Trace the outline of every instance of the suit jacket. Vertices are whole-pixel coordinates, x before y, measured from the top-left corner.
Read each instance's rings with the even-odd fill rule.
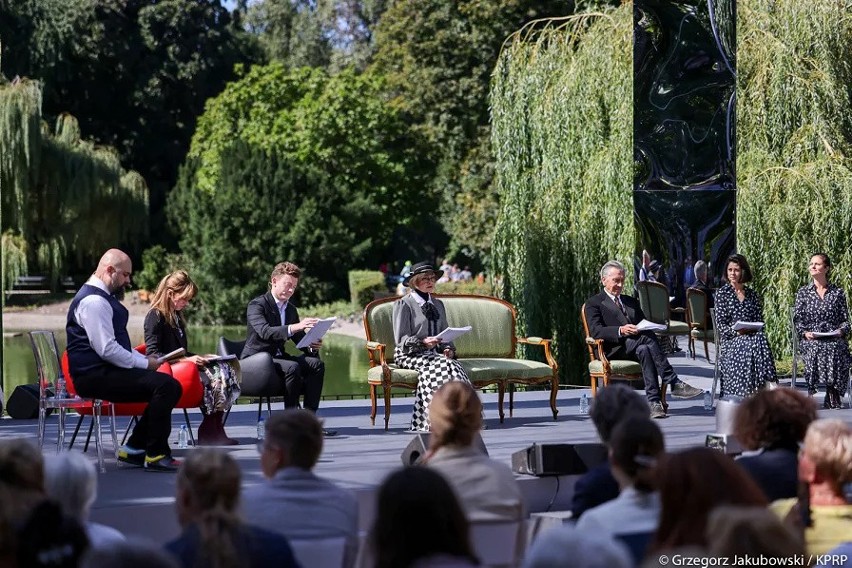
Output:
[[[273,478],[245,490],[242,500],[244,515],[252,524],[283,535],[291,540],[345,537],[347,541],[346,566],[351,566],[357,557],[358,541],[358,501],[352,493],[337,486],[329,481],[316,476],[313,472],[296,467],[287,467],[278,471]]]
[[[474,447],[449,446],[441,446],[427,462],[426,466],[441,473],[455,491],[467,516],[470,521],[491,520],[516,521],[523,518],[523,498],[512,471],[506,464],[492,459]]]
[[[276,301],[270,291],[251,300],[247,308],[247,332],[246,343],[240,358],[245,358],[260,352],[270,353],[274,357],[282,357],[285,353],[285,344],[288,339],[292,339],[296,344],[304,337],[305,331],[295,332],[292,337],[288,336],[287,326],[300,321],[297,309],[292,302],[288,302],[285,311],[285,321],[282,322]]]
[[[627,314],[623,313],[604,290],[598,294],[588,299],[585,305],[585,315],[591,337],[604,340],[604,348],[607,358],[626,358],[625,337],[618,336],[618,328],[623,325],[630,324],[638,324],[645,317],[638,300],[633,297],[622,294],[620,298]]]
[[[183,322],[178,314],[176,318],[176,328],[169,325],[162,313],[156,309],[151,309],[146,315],[144,322],[144,332],[147,355],[160,356],[167,354],[179,348],[187,350],[187,355],[192,355],[188,351],[186,331]]]
[[[575,482],[571,507],[573,519],[577,519],[586,511],[618,497],[620,489],[617,482],[612,474],[609,462],[604,462],[591,469]]]

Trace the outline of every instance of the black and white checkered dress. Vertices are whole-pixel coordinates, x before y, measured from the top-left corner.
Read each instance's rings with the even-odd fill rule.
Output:
[[[394,361],[399,367],[418,371],[418,382],[415,393],[415,400],[411,423],[411,431],[430,431],[429,408],[434,392],[444,384],[455,380],[469,382],[465,370],[457,360],[448,358],[442,354],[446,346],[454,350],[453,344],[440,344],[434,349],[426,349],[421,341],[425,338],[436,335],[447,327],[446,313],[443,305],[437,298],[431,297],[421,305],[414,296],[415,291],[395,302],[393,314],[395,339]]]

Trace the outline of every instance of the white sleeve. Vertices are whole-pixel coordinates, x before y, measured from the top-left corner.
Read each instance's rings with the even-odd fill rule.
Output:
[[[112,309],[107,300],[97,295],[93,294],[81,299],[74,313],[75,319],[85,330],[92,348],[102,359],[118,367],[125,368],[148,368],[148,358],[134,350],[128,351],[117,342],[115,338],[112,323]]]

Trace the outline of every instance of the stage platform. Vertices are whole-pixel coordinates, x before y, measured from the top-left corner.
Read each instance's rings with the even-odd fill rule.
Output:
[[[413,398],[394,398],[389,431],[384,431],[381,404],[375,427],[369,424],[369,400],[324,401],[319,412],[328,428],[338,430],[338,436],[325,439],[325,446],[316,473],[354,491],[361,502],[361,529],[366,530],[373,520],[375,488],[389,472],[401,465],[400,454],[412,437],[407,431]],[[150,538],[158,542],[169,540],[179,533],[173,506],[175,475],[149,472],[116,464],[111,451],[111,439],[105,426],[107,473],[99,476],[99,495],[92,512],[92,520],[114,526],[126,534]],[[499,423],[495,394],[484,394],[487,429],[481,433],[491,457],[510,464],[512,453],[535,443],[581,443],[599,441],[589,416],[579,414],[579,398],[590,389],[567,389],[560,391],[558,398],[559,420],[554,422],[549,409],[547,392],[541,391],[516,393],[514,418],[508,417],[508,399],[504,424]],[[704,444],[705,436],[715,430],[714,412],[704,410],[702,398],[685,401],[670,399],[669,418],[657,422],[664,431],[667,448],[675,449]],[[240,440],[241,445],[226,448],[242,467],[245,486],[263,482],[256,445],[256,405],[239,405],[232,410],[227,426],[229,435]],[[576,476],[538,478],[518,475],[529,513],[568,509]],[[682,352],[670,357],[680,377],[703,390],[710,389],[714,369],[702,356],[692,360]],[[0,438],[19,437],[36,438],[37,421],[3,419],[0,423]],[[55,451],[56,416],[48,418],[45,455]],[[820,411],[821,417],[839,418],[852,423],[852,409]],[[176,411],[173,418],[173,446],[184,416]],[[195,428],[200,421],[200,413],[189,413]],[[118,418],[120,436],[127,424],[127,418]],[[88,451],[93,461],[96,457],[92,446]],[[273,411],[283,407],[281,402],[273,405]],[[175,451],[176,456],[193,449]],[[75,452],[82,447],[78,441]]]

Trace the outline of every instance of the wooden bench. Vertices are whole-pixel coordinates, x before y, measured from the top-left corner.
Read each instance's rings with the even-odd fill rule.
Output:
[[[558,367],[550,349],[551,340],[536,337],[520,338],[515,337],[516,309],[509,303],[493,297],[470,295],[439,295],[446,309],[448,322],[451,327],[472,326],[472,331],[460,337],[454,342],[457,349],[457,356],[473,385],[477,388],[493,385],[497,387],[500,422],[504,421],[503,402],[505,393],[508,388],[510,418],[513,413],[513,389],[509,389],[509,384],[550,384],[550,407],[555,421],[557,417],[556,399],[558,390]],[[391,388],[415,389],[418,380],[417,371],[400,368],[393,363],[395,345],[392,320],[393,303],[399,298],[386,298],[372,302],[365,308],[363,320],[366,332],[368,353],[371,367],[368,372],[371,401],[371,421],[374,426],[377,412],[377,389],[383,389],[385,412],[385,428],[387,431],[391,410]],[[543,349],[547,363],[516,358],[517,343],[540,345]]]
[[[37,275],[31,276],[18,276],[13,284],[11,289],[4,291],[7,298],[15,295],[19,296],[36,295],[46,295],[52,292],[47,276]],[[69,293],[75,293],[78,288],[73,278],[69,276],[65,276],[60,281],[59,290]]]

